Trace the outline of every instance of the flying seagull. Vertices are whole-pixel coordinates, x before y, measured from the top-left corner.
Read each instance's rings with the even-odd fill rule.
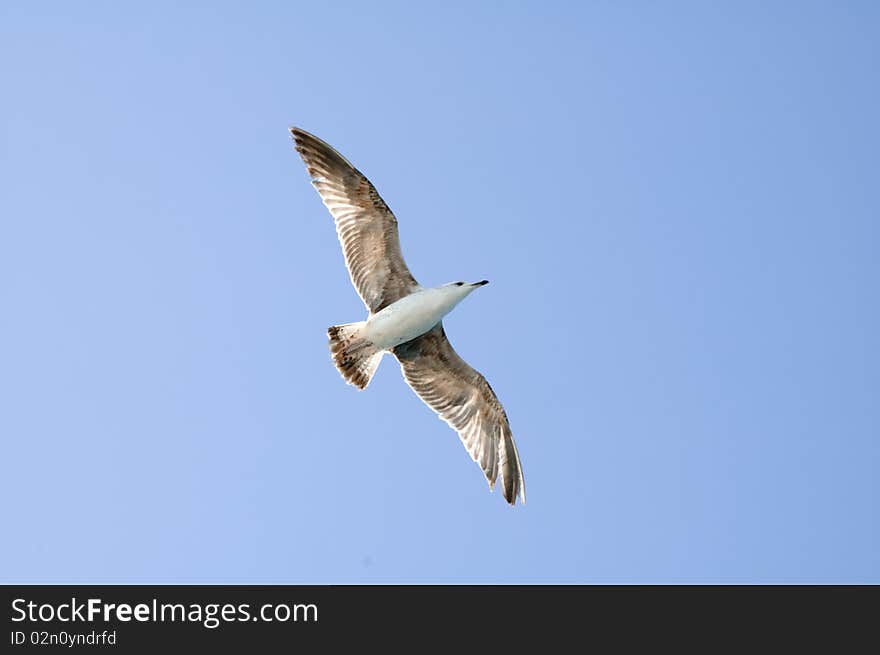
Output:
[[[365,321],[333,326],[327,329],[332,359],[345,380],[360,389],[367,388],[385,351],[390,351],[398,360],[405,380],[420,398],[457,432],[468,452],[480,466],[492,490],[500,473],[504,498],[514,506],[518,495],[526,502],[522,468],[505,411],[486,379],[455,352],[443,329],[442,318],[475,289],[489,283],[485,280],[473,283],[455,282],[432,288],[423,288],[413,277],[402,256],[396,218],[367,178],[330,145],[296,126],[290,130],[297,150],[306,164],[312,182],[333,217],[351,280],[370,313]]]

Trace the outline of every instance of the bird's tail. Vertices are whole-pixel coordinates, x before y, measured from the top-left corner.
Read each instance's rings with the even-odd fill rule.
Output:
[[[330,352],[335,365],[347,382],[361,389],[365,389],[370,382],[379,365],[383,354],[382,350],[376,348],[374,344],[361,335],[366,321],[328,327]]]

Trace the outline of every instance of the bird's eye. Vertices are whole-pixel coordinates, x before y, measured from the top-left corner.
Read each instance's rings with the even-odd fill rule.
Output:
[[[455,286],[462,286],[463,284],[463,282],[457,282],[456,281]]]

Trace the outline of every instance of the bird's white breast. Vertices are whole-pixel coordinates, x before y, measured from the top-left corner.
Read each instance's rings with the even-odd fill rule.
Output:
[[[413,339],[428,331],[438,323],[466,294],[457,293],[446,287],[421,290],[397,301],[370,317],[365,328],[364,336],[381,349],[389,349]]]

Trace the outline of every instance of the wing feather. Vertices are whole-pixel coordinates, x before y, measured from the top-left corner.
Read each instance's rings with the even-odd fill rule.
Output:
[[[305,131],[294,127],[291,131],[296,149],[304,161],[315,187],[334,219],[338,236],[352,282],[370,312],[374,313],[420,288],[402,257],[396,218],[368,179],[327,143]]]
[[[448,340],[441,323],[423,335],[392,349],[400,363],[404,378],[417,395],[456,431],[469,454],[481,467],[492,489],[500,473],[504,497],[511,505],[515,504],[517,495],[525,503],[525,492],[522,468],[505,411],[488,382],[480,373],[468,365],[454,350]]]

